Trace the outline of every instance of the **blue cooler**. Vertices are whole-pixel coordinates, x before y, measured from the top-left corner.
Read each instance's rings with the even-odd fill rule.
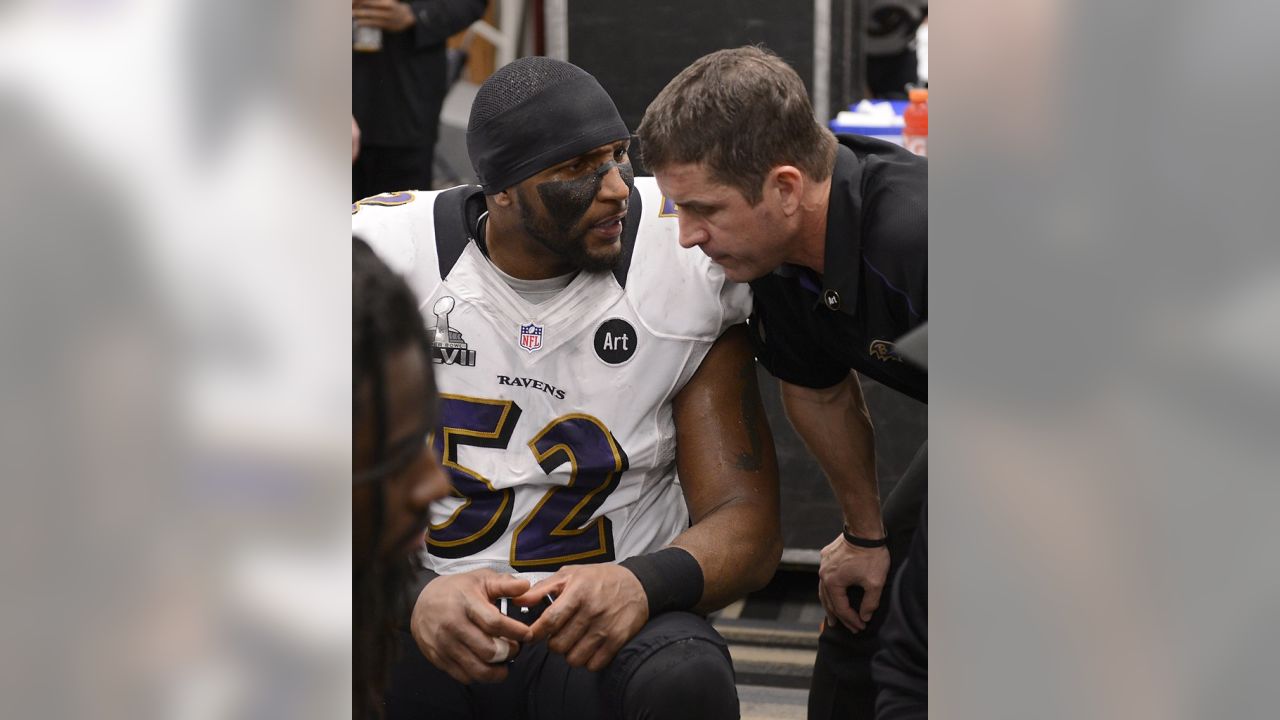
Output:
[[[888,124],[874,122],[876,116],[861,115],[855,112],[856,105],[850,106],[849,112],[842,112],[828,124],[832,132],[870,136],[899,145],[903,145],[903,113],[909,105],[908,101],[889,100],[891,101],[870,101],[877,105],[888,105],[893,109],[894,119]]]

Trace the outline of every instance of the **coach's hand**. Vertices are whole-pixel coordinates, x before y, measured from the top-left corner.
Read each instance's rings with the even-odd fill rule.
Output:
[[[831,623],[838,621],[854,633],[864,630],[878,606],[890,565],[890,556],[887,548],[862,548],[851,545],[842,536],[838,537],[822,550],[819,572],[819,597]],[[848,588],[855,585],[863,588],[864,593],[858,609],[851,608],[847,592]]]
[[[503,664],[490,664],[502,638],[524,643],[531,639],[529,628],[517,621],[503,615],[491,602],[496,598],[517,596],[529,589],[529,581],[483,569],[454,575],[443,575],[428,583],[415,602],[411,617],[411,632],[419,648],[431,663],[461,683],[498,682],[506,678],[508,668]]]
[[[648,602],[643,588],[632,571],[615,564],[565,566],[551,576],[541,581],[515,601],[522,605],[534,605],[550,592],[556,599],[531,628],[535,639],[547,639],[549,649],[564,656],[571,666],[597,671],[607,666],[619,649],[643,627],[648,618]]]

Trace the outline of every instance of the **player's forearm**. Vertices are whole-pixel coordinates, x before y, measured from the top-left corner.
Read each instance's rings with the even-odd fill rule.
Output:
[[[768,583],[776,569],[782,553],[782,542],[776,505],[770,502],[756,503],[749,500],[735,500],[717,509],[677,537],[672,544],[687,550],[697,560],[703,572],[703,595],[695,609],[708,612],[721,608]]]
[[[830,389],[817,390],[781,383],[783,404],[789,420],[825,473],[840,506],[844,520],[854,534],[872,539],[883,535],[875,467],[874,430],[856,378],[852,374],[845,382]]]
[[[778,470],[774,444],[756,384],[756,371],[744,325],[727,331],[715,344],[696,373],[677,398],[674,407],[677,432],[677,469],[693,523],[674,543],[694,556],[703,572],[703,593],[696,609],[707,611],[720,607],[769,582],[781,554]]]

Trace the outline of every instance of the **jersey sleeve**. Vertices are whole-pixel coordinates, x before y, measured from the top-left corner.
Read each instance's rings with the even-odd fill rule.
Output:
[[[636,187],[640,191],[643,208],[626,289],[639,316],[651,332],[662,336],[712,342],[731,326],[745,321],[751,311],[752,299],[750,286],[727,280],[722,269],[699,250],[679,246],[677,217],[658,189],[652,177],[636,178]]]
[[[363,239],[391,269],[405,277],[410,286],[421,299],[430,296],[440,281],[438,263],[435,250],[435,233],[433,208],[436,192],[398,192],[379,195],[359,201],[352,206],[352,235]]]

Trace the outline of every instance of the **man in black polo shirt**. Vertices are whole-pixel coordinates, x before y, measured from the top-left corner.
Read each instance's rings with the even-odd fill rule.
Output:
[[[359,128],[361,146],[352,168],[353,201],[390,191],[431,189],[434,152],[442,106],[448,90],[446,40],[483,16],[487,0],[353,0],[352,15],[354,23],[382,30],[381,49],[371,52],[352,49],[352,114]]]
[[[698,60],[672,80],[648,108],[639,129],[642,155],[667,199],[677,206],[682,246],[697,247],[722,266],[730,279],[751,283],[755,296],[753,324],[759,361],[778,378],[787,415],[827,475],[842,509],[846,530],[822,551],[819,594],[829,618],[820,643],[809,704],[809,718],[871,718],[876,692],[869,673],[888,575],[904,556],[919,516],[924,484],[903,482],[886,501],[883,517],[876,482],[873,432],[858,380],[859,373],[918,400],[927,401],[927,375],[901,361],[893,342],[927,320],[927,161],[895,145],[859,136],[834,136],[816,120],[800,77],[777,56],[758,47],[719,51]]]

